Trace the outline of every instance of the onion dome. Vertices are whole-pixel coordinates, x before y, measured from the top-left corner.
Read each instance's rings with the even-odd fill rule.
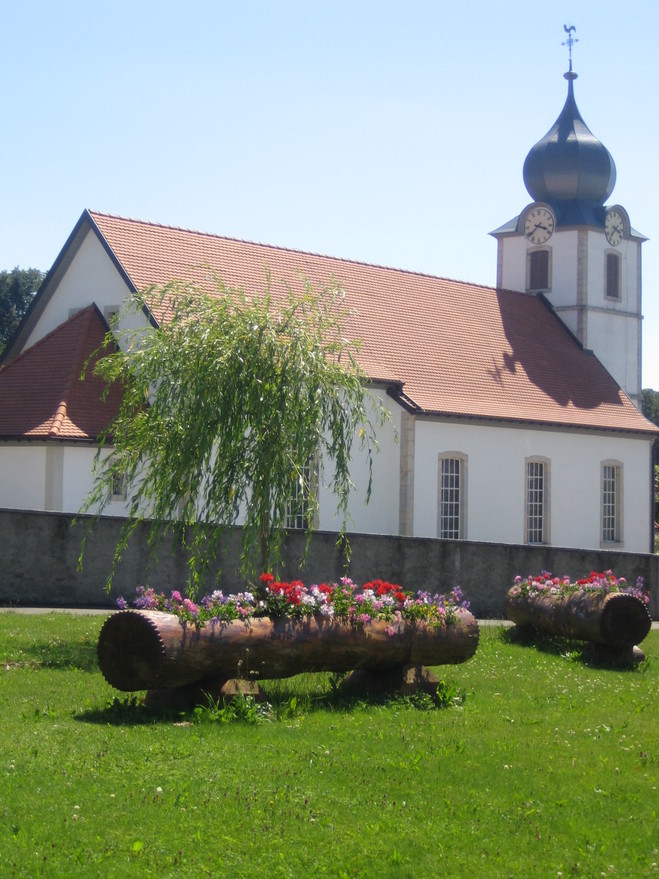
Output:
[[[568,94],[562,111],[551,129],[528,153],[523,168],[524,183],[534,201],[547,202],[555,209],[558,225],[583,224],[602,225],[604,218],[603,205],[613,190],[616,179],[615,163],[607,149],[591,132],[583,120],[575,101],[573,84],[578,75],[571,70],[563,76],[568,82]]]

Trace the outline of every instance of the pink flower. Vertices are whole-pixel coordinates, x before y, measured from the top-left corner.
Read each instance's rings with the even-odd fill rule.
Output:
[[[199,609],[197,605],[188,598],[183,601],[184,606],[188,611],[193,616],[198,614]]]

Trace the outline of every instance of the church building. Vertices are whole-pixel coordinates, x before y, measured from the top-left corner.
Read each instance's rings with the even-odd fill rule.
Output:
[[[262,292],[269,276],[272,289],[301,289],[306,279],[317,291],[334,281],[342,286],[349,315],[346,331],[361,342],[359,362],[393,418],[380,431],[370,504],[365,505],[366,461],[353,461],[352,531],[440,539],[648,552],[652,550],[652,449],[659,430],[641,415],[641,248],[645,238],[632,227],[625,207],[608,203],[616,180],[615,161],[583,122],[574,97],[575,75],[570,61],[565,105],[552,128],[528,153],[522,173],[532,201],[517,216],[491,233],[498,242],[495,288],[249,242],[85,210],[44,281],[0,362],[0,508],[77,513],[90,490],[98,437],[117,409],[117,390],[101,402],[102,384],[95,378],[79,379],[88,356],[99,347],[111,319],[131,293],[175,279],[205,285],[214,273],[229,287]],[[331,490],[321,484],[317,529],[336,532],[340,527]],[[141,319],[148,330],[167,319],[157,309],[145,309]],[[120,485],[107,514],[123,516],[127,509]]]

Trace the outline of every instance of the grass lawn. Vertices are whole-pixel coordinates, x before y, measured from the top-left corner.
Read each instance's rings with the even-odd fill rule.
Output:
[[[332,692],[330,676],[318,675],[265,684],[275,710],[269,718],[225,722],[228,716],[212,711],[169,717],[155,715],[105,683],[96,664],[96,644],[103,617],[54,614],[29,616],[0,612],[0,875],[4,877],[337,877],[415,877],[550,879],[554,877],[659,877],[659,808],[657,748],[659,744],[659,631],[652,631],[642,645],[648,659],[634,672],[589,666],[575,644],[551,642],[539,648],[510,642],[498,627],[483,627],[477,656],[465,664],[438,668],[440,676],[465,697],[463,703],[442,710],[404,701],[340,703]]]

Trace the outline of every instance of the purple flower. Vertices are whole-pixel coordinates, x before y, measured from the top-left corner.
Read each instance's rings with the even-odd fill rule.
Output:
[[[122,597],[124,596],[119,596],[116,600],[116,604],[119,609],[122,610],[127,609],[128,605],[127,601]]]

